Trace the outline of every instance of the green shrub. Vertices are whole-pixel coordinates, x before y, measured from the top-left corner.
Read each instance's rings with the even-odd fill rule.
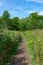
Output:
[[[0,30],[0,65],[2,62],[2,65],[4,61],[4,63],[8,62],[8,59],[11,58],[12,55],[15,54],[20,42],[21,42],[22,38],[21,34],[19,34],[21,33],[16,31],[14,32],[15,31],[4,30]]]

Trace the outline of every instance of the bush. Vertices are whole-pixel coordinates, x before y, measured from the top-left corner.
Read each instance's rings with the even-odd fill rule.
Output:
[[[21,42],[22,38],[21,34],[19,34],[21,33],[16,31],[14,32],[15,31],[4,30],[0,30],[0,64],[3,64],[4,61],[4,63],[8,62],[8,58],[9,60],[13,54],[15,54],[20,42]]]

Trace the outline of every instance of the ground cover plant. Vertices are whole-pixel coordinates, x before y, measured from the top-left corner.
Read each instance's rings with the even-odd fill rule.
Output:
[[[31,61],[31,65],[43,65],[43,30],[34,30],[32,31],[27,31],[23,32],[26,44],[26,46],[28,50],[30,57]]]

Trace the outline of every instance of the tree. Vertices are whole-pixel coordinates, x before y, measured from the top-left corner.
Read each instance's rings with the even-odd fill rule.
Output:
[[[28,17],[21,19],[17,18],[19,17],[10,18],[10,15],[8,11],[4,11],[1,17],[0,18],[0,28],[6,28],[10,30],[29,30],[38,29],[42,29],[43,27],[43,16],[38,14],[39,13],[35,12],[31,13]]]
[[[29,17],[29,19],[31,24],[31,28],[34,29],[38,28],[39,22],[39,16],[37,12],[33,13],[31,13]]]
[[[19,30],[19,18],[18,17],[14,17],[12,20],[12,25],[14,30]]]
[[[2,15],[2,18],[4,21],[9,19],[10,15],[8,11],[4,11]]]
[[[1,15],[0,18],[0,29],[4,28],[3,22],[1,21],[2,19]]]
[[[10,15],[8,11],[4,11],[2,15],[2,21],[6,29],[7,27],[8,29],[8,23]]]
[[[10,20],[10,29],[15,30],[19,30],[19,18],[18,17],[14,17],[12,20],[11,22]]]

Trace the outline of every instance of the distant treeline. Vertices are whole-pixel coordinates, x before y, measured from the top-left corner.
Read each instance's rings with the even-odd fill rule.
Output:
[[[17,17],[10,18],[10,15],[8,11],[4,11],[2,15],[1,17],[0,15],[0,29],[4,29],[15,30],[28,30],[39,29],[43,29],[43,16],[38,14],[37,12],[31,13],[28,17],[20,19],[21,18]]]

